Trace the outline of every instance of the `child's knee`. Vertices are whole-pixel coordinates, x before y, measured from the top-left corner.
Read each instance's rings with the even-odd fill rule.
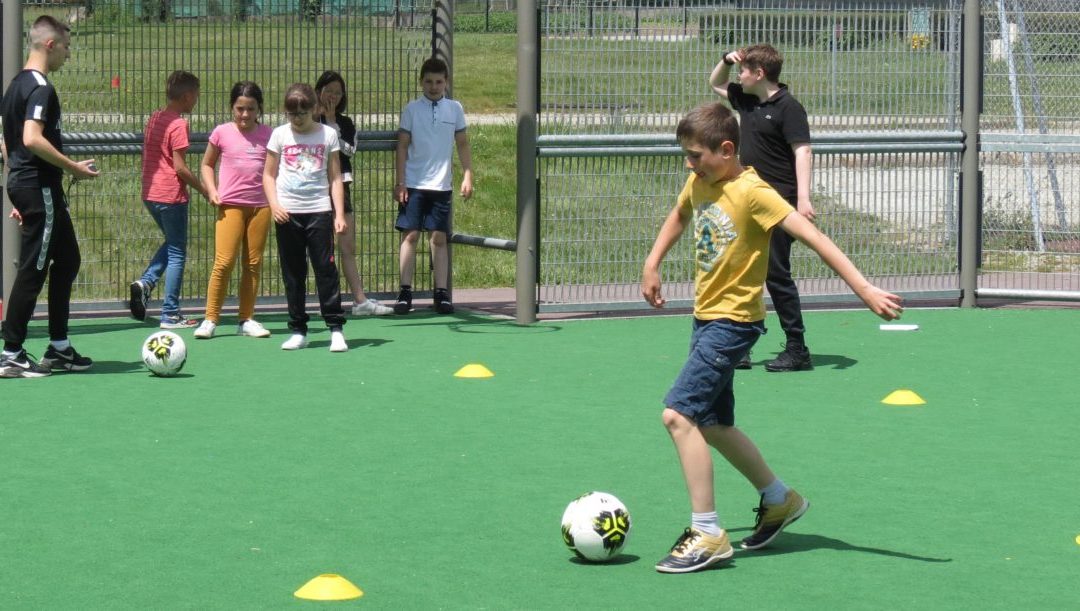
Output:
[[[402,238],[402,243],[407,243],[413,245],[417,244],[420,232],[417,230],[410,230],[403,233]]]
[[[695,426],[687,417],[670,407],[666,407],[662,413],[662,421],[665,428],[671,433],[675,433],[682,430]]]

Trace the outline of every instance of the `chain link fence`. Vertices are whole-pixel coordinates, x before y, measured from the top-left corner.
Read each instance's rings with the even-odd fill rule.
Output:
[[[401,107],[417,95],[418,66],[432,53],[432,4],[399,0],[89,0],[84,3],[38,3],[24,7],[26,26],[44,12],[64,20],[72,27],[72,56],[63,69],[50,76],[62,94],[67,152],[81,158],[95,156],[103,178],[69,185],[69,198],[79,208],[74,217],[84,259],[73,297],[79,309],[111,309],[127,299],[127,285],[138,277],[163,238],[145,209],[140,198],[142,130],[150,112],[165,105],[165,77],[175,69],[189,70],[201,79],[200,99],[189,118],[192,145],[185,161],[196,170],[213,126],[232,120],[228,94],[236,80],[253,80],[262,87],[265,99],[264,123],[274,126],[286,123],[281,107],[286,88],[293,82],[313,83],[325,69],[339,70],[348,84],[348,113],[365,139],[353,161],[352,199],[356,215],[358,262],[366,290],[374,295],[396,292],[398,282],[396,212],[390,196],[394,180],[393,140]],[[201,307],[213,262],[215,210],[194,193],[190,213],[188,256],[182,293],[193,308]],[[260,278],[260,299],[279,302],[283,289],[272,236]],[[430,285],[430,273],[418,265],[417,287]],[[228,294],[236,295],[238,268]],[[421,245],[420,261],[426,259],[426,246]]]
[[[640,308],[640,264],[686,176],[680,150],[670,137],[679,118],[694,105],[716,99],[706,79],[724,51],[764,41],[778,47],[785,59],[781,80],[809,111],[815,157],[811,192],[820,225],[874,281],[911,297],[955,297],[959,295],[958,257],[961,78],[961,29],[963,4],[960,0],[865,2],[840,0],[642,1],[630,2],[584,0],[543,3],[540,28],[540,310]],[[1064,0],[1003,0],[1014,14],[1026,13],[1031,31],[1030,73],[1018,96],[1029,133],[1043,128],[1043,149],[1059,151],[1034,158],[1025,171],[1023,154],[984,158],[987,211],[1006,201],[1009,213],[984,214],[983,276],[1014,274],[992,282],[1014,285],[1032,283],[1075,291],[1078,281],[1076,254],[1060,253],[1075,241],[1079,205],[1072,194],[1078,176],[1069,147],[1075,147],[1079,54],[1066,44],[1079,40]],[[996,2],[986,2],[985,130],[1014,126],[1007,87],[1003,89],[991,33]],[[797,244],[792,255],[793,272],[808,301],[850,299],[849,290],[808,250]],[[669,255],[666,271],[669,297],[688,305],[692,298],[692,247],[686,240]],[[1038,254],[1038,217],[1054,217],[1054,262]],[[1016,206],[1027,197],[1015,173],[1028,171],[1040,198],[1037,207]],[[1000,244],[1033,247],[1022,256]],[[1024,277],[1014,275],[1019,260],[1026,259]]]
[[[984,0],[985,37],[984,104],[982,119],[981,167],[983,184],[980,294],[991,295],[1020,289],[1038,294],[1080,290],[1080,9],[1073,0]]]

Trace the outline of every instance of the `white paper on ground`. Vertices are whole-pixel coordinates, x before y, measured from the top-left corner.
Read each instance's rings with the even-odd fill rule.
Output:
[[[879,328],[883,331],[913,331],[919,329],[919,325],[915,324],[881,324]]]

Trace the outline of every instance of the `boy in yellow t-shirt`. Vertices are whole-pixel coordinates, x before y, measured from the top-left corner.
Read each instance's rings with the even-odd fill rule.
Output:
[[[733,368],[764,332],[763,284],[767,273],[771,232],[779,227],[808,246],[845,281],[873,313],[888,321],[898,318],[903,311],[899,297],[870,284],[836,245],[804,218],[750,168],[743,168],[738,159],[739,126],[735,117],[722,103],[711,103],[694,109],[679,123],[676,134],[684,150],[691,174],[661,229],[643,268],[642,293],[648,304],[660,309],[666,302],[661,293],[660,264],[688,225],[694,225],[696,272],[694,316],[690,356],[664,401],[663,422],[675,444],[691,501],[691,524],[655,568],[662,573],[683,573],[699,570],[732,558],[733,549],[715,514],[711,445],[756,488],[761,496],[755,530],[740,543],[744,550],[765,548],[785,527],[803,515],[810,503],[774,475],[751,439],[734,426]]]

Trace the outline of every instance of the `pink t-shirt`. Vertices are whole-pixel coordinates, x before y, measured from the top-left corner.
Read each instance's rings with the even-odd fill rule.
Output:
[[[248,133],[241,132],[234,122],[216,126],[209,137],[209,142],[219,149],[218,192],[222,202],[226,204],[239,206],[262,207],[268,205],[262,185],[262,179],[266,156],[266,146],[273,130],[268,125],[260,124]]]
[[[176,112],[166,109],[160,109],[153,112],[144,130],[144,142],[142,160],[142,200],[160,203],[185,203],[189,201],[186,185],[179,179],[173,163],[173,151],[186,150],[189,146],[187,122]]]

